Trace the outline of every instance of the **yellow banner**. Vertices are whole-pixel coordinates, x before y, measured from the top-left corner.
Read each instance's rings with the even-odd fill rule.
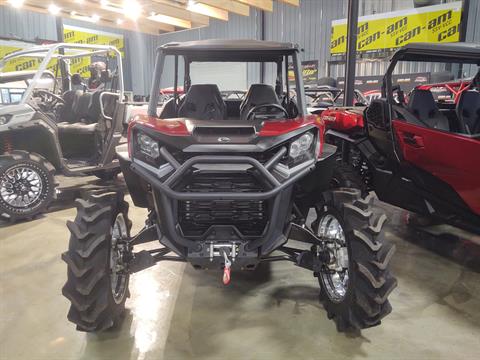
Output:
[[[18,71],[36,69],[40,63],[38,59],[22,57],[23,58],[14,59],[7,62],[2,70],[4,72]],[[12,53],[26,48],[34,44],[29,43],[16,41],[0,40],[0,59],[2,59],[6,56]]]
[[[381,50],[390,50],[398,48],[412,42],[457,42],[460,38],[460,28],[462,9],[462,1],[458,1],[450,3],[393,12],[360,17],[358,23],[357,52],[369,52]],[[332,21],[332,26],[330,50],[332,56],[346,53],[347,33],[347,23],[346,19]]]
[[[121,53],[124,57],[124,37],[120,34],[111,33],[64,25],[64,41],[68,43],[93,44],[100,45],[108,45],[115,46]],[[8,61],[2,71],[5,72],[27,70],[34,70],[38,68],[42,59],[22,57]],[[79,73],[83,78],[88,78],[90,75],[88,68],[91,63],[91,57],[88,56],[76,59],[71,59],[70,70],[70,74]],[[25,43],[14,41],[0,41],[0,59],[13,52],[32,46],[34,44]],[[50,70],[55,71],[56,60],[52,60],[47,68]]]
[[[124,37],[120,34],[111,33],[100,31],[96,31],[88,29],[65,25],[64,28],[64,41],[68,43],[107,45],[115,46],[121,53],[124,58]],[[88,68],[91,63],[91,57],[82,57],[84,58],[72,59],[70,65],[70,74],[78,73],[83,77],[89,77],[90,75]]]

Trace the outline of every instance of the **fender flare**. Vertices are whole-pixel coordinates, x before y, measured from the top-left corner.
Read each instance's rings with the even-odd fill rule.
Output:
[[[22,124],[18,126],[12,127],[6,132],[0,133],[0,143],[6,144],[7,140],[11,142],[12,150],[21,150],[41,155],[57,169],[62,169],[62,162],[61,158],[62,154],[60,145],[58,139],[58,135],[56,126],[51,124],[51,121],[45,119],[41,116],[36,115],[28,124]],[[5,151],[2,147],[0,150],[2,154]]]

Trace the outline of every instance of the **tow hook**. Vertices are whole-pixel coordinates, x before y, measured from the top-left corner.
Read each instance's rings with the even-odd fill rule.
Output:
[[[231,277],[231,266],[232,264],[229,258],[228,259],[227,251],[223,249],[221,249],[224,259],[224,266],[223,279],[223,283],[224,285],[228,285],[230,283]]]

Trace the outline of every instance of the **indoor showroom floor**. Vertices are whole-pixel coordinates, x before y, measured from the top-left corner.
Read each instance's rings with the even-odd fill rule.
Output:
[[[77,332],[74,325],[66,320],[69,303],[60,293],[66,278],[66,265],[59,256],[67,248],[68,232],[64,222],[74,218],[75,210],[70,203],[35,220],[12,225],[3,224],[0,230],[0,359],[291,359],[425,359],[477,359],[480,352],[480,259],[479,246],[455,237],[436,238],[405,229],[403,222],[404,211],[388,207],[389,221],[387,237],[397,245],[397,251],[392,266],[400,284],[390,297],[394,312],[378,327],[347,335],[338,333],[318,301],[318,284],[312,274],[289,263],[273,263],[260,266],[256,271],[246,273],[232,272],[232,284],[223,287],[219,271],[196,271],[186,264],[166,262],[132,276],[126,316],[120,329],[95,335]],[[133,231],[139,230],[144,222],[145,211],[131,206],[130,216],[134,223]]]

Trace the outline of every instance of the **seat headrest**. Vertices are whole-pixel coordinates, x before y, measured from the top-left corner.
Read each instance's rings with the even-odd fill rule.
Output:
[[[265,84],[252,84],[249,89],[245,97],[244,104],[250,103],[254,106],[266,104],[279,104],[279,100],[276,93],[274,89],[271,85]]]
[[[438,108],[436,104],[432,94],[430,90],[426,90],[414,89],[411,93],[409,98],[408,107],[411,112],[418,118],[422,120],[430,118],[435,116],[438,111]]]
[[[458,118],[461,119],[468,130],[469,133],[474,134],[480,132],[480,92],[475,90],[469,90],[462,93],[459,100],[457,104],[457,109],[456,109]]]
[[[184,117],[189,117],[202,120],[220,120],[225,118],[226,114],[226,106],[221,96],[218,86],[214,84],[196,84],[191,86],[186,94],[179,111],[179,116]]]

